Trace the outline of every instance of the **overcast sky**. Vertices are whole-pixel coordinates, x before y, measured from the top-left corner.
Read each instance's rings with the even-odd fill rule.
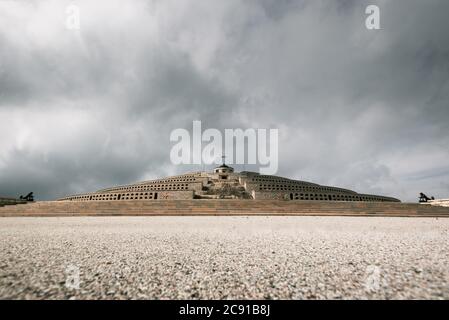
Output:
[[[324,184],[349,188],[359,192],[394,196],[404,201],[416,201],[418,193],[422,191],[438,198],[449,198],[449,6],[449,0],[395,0],[388,1],[332,0],[254,0],[72,1],[48,0],[28,1],[0,0],[0,196],[17,196],[32,191],[41,200],[200,169],[201,166],[175,166],[170,161],[170,132],[177,128],[191,129],[193,120],[201,120],[204,128],[279,128],[279,175]],[[365,9],[368,4],[379,5],[381,30],[367,30]],[[67,4],[76,4],[80,10],[80,30],[66,28]]]

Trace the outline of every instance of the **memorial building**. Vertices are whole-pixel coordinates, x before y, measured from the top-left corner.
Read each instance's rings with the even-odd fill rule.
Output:
[[[351,201],[374,202],[401,202],[398,199],[379,195],[363,194],[347,189],[331,186],[326,186],[304,181],[290,179],[278,176],[264,175],[249,171],[235,172],[233,168],[223,163],[211,172],[195,172],[153,180],[140,182],[133,184],[108,188],[84,194],[73,195],[58,199],[58,201],[123,201],[178,200],[201,199],[243,199],[266,200],[313,201]]]

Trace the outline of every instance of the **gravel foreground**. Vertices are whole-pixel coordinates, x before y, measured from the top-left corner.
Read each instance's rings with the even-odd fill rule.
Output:
[[[420,218],[334,217],[75,217],[53,218],[0,218],[0,299],[292,299],[449,299],[449,219]]]

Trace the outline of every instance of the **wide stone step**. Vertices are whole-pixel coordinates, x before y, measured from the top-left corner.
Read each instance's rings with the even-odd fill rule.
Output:
[[[39,216],[114,215],[309,215],[390,216],[408,216],[449,217],[449,208],[416,204],[371,202],[340,202],[259,200],[158,200],[149,201],[113,201],[79,202],[52,201],[31,203],[0,208],[0,216]]]

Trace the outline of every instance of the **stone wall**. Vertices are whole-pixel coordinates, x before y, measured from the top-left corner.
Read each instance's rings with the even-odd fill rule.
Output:
[[[258,200],[288,200],[288,196],[287,193],[283,192],[263,192],[253,191],[252,193],[253,199]]]
[[[271,192],[257,191],[253,190],[252,193],[254,199],[261,200],[284,200],[325,201],[356,201],[379,202],[398,202],[396,199],[387,197],[368,195],[358,194],[354,195],[350,194],[328,193],[323,192],[319,193],[296,193],[279,191],[275,192],[269,191]]]
[[[99,190],[98,192],[112,192],[131,191],[154,190],[201,190],[202,186],[206,179],[202,178],[198,178],[191,181],[179,182],[155,182],[141,183],[133,185],[112,188]]]
[[[254,194],[256,199],[277,199],[300,200],[338,201],[371,201],[384,202],[389,201],[396,202],[400,201],[394,198],[374,195],[360,194],[353,191],[341,188],[315,185],[309,185],[297,184],[291,181],[287,181],[286,183],[256,182],[256,179],[244,179],[244,186],[247,192]]]
[[[380,202],[401,202],[398,200],[390,197],[378,196],[374,195],[356,194],[357,193],[351,194],[334,193],[322,192],[316,192],[318,193],[311,192],[313,193],[304,192],[306,193],[296,193],[298,192],[288,194],[288,198],[291,200],[307,200],[330,201],[357,201]]]
[[[162,200],[189,200],[193,199],[194,195],[194,192],[192,191],[162,191],[161,190],[159,199]]]
[[[145,186],[151,186],[158,185],[162,186],[175,185],[177,186],[186,185],[193,183],[203,183],[208,179],[205,177],[203,177],[201,173],[193,173],[184,175],[168,177],[166,178],[153,180],[145,181],[130,185],[119,186],[115,187],[98,190],[98,192],[124,191],[135,190],[140,187]]]
[[[68,197],[60,199],[59,201],[118,201],[141,200],[147,201],[150,200],[186,200],[193,199],[194,192],[190,190],[182,191],[150,191],[146,191],[134,192],[124,192],[102,193],[98,193],[81,195]]]

